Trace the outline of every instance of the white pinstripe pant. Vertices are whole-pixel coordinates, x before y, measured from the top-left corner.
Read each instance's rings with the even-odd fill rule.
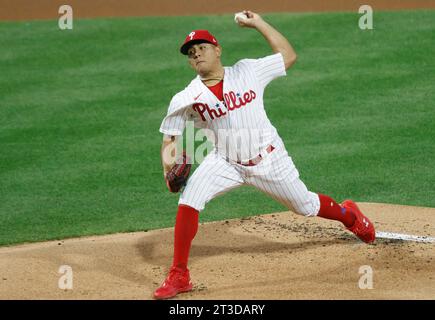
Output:
[[[229,162],[222,156],[215,151],[208,154],[204,160],[189,179],[186,186],[179,199],[179,204],[184,204],[192,207],[201,212],[207,203],[216,197],[225,193],[242,185],[251,185],[264,192],[286,206],[291,210],[296,213],[307,216],[316,216],[320,208],[320,202],[317,194],[309,191],[303,182],[299,179],[299,173],[292,160],[289,156],[281,139],[277,139],[273,144],[275,150],[268,154],[255,166],[243,166],[236,163]]]

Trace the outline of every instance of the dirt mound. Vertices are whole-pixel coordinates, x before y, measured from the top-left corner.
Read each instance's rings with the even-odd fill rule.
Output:
[[[335,221],[297,216],[290,211],[247,218],[201,224],[192,248],[190,262],[191,275],[195,286],[192,292],[180,295],[179,299],[435,299],[435,244],[379,239],[372,246],[362,243]],[[153,291],[164,279],[172,258],[173,227],[160,230],[56,241],[0,248],[0,299],[151,299]],[[375,223],[377,230],[435,237],[435,209],[381,204],[361,203],[361,208]],[[373,289],[360,289],[358,284],[361,276],[359,269],[365,265],[373,269]],[[59,290],[59,279],[64,275],[58,272],[62,264],[72,268],[72,290]]]

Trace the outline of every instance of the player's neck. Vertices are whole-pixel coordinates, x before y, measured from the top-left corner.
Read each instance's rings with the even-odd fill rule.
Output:
[[[199,76],[202,82],[207,86],[212,86],[217,84],[224,79],[224,69],[221,64],[216,70],[213,70],[205,74],[199,74]]]

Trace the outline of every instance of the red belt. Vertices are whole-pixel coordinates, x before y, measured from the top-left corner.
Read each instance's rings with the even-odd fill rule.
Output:
[[[247,162],[245,162],[237,161],[237,164],[245,166],[254,166],[258,164],[262,159],[262,155],[260,153],[258,156],[252,159],[251,159]],[[271,153],[275,148],[274,146],[270,145],[266,148],[266,152],[269,153]]]

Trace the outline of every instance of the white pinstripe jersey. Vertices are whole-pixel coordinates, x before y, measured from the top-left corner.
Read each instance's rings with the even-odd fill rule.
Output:
[[[224,76],[223,85],[224,101],[220,101],[203,83],[198,76],[183,90],[176,94],[171,100],[166,117],[162,121],[160,132],[169,135],[182,135],[187,120],[193,120],[196,128],[207,128],[213,131],[215,138],[215,146],[218,152],[235,161],[245,161],[254,157],[267,147],[277,136],[277,131],[268,118],[266,114],[263,102],[263,95],[265,87],[275,78],[287,75],[282,54],[278,53],[258,59],[244,59],[239,61],[231,67],[224,67]]]

